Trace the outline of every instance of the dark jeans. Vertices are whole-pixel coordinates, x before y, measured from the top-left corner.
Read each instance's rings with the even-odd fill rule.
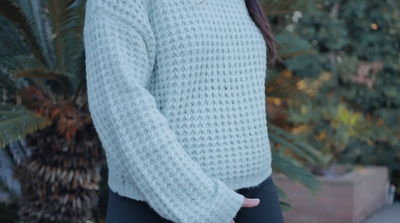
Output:
[[[238,189],[237,192],[249,198],[260,198],[260,202],[258,206],[250,208],[242,207],[237,214],[235,219],[235,223],[283,223],[282,211],[279,203],[278,198],[273,182],[272,177],[269,177],[259,185],[254,187]],[[111,190],[110,189],[107,214],[106,223],[171,223],[171,221],[164,219],[157,214],[146,202],[134,200],[119,195]]]

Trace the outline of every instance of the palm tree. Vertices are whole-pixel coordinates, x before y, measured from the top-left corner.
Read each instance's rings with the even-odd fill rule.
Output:
[[[89,114],[85,89],[85,75],[84,52],[82,38],[82,30],[84,18],[84,0],[10,1],[0,1],[2,48],[4,53],[0,53],[2,64],[0,68],[0,79],[3,101],[0,107],[0,148],[9,149],[9,143],[24,140],[32,154],[18,164],[15,171],[20,182],[22,195],[20,199],[19,215],[21,222],[83,222],[91,217],[91,209],[95,207],[98,194],[100,178],[97,168],[104,162],[104,155]]]

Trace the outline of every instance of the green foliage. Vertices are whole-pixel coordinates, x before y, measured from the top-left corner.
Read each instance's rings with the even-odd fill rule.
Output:
[[[28,110],[21,106],[4,105],[0,105],[0,127],[1,131],[0,138],[0,148],[3,148],[11,142],[18,140],[23,140],[25,135],[33,132],[52,124],[52,121],[46,118]]]
[[[321,187],[319,180],[303,165],[307,164],[317,164],[323,166],[327,165],[332,160],[331,156],[324,155],[310,145],[304,142],[304,140],[299,140],[299,138],[272,124],[269,124],[268,127],[272,150],[272,166],[274,170],[283,173],[291,180],[299,182],[305,186],[315,195]],[[279,186],[275,185],[279,198],[284,199],[280,201],[282,210],[285,211],[289,211],[292,207],[289,200],[286,194]],[[286,151],[292,154],[292,156],[285,155]],[[279,149],[275,149],[276,145],[279,145]]]
[[[304,85],[306,89],[312,88],[311,82],[326,72],[331,72],[331,78],[325,81],[322,88],[318,88],[316,92],[309,97],[295,103],[289,104],[289,121],[297,125],[306,125],[301,133],[315,147],[323,151],[329,151],[336,154],[338,161],[356,163],[382,165],[387,165],[391,169],[400,168],[400,92],[399,88],[400,26],[398,22],[400,18],[400,1],[362,0],[347,1],[341,0],[331,0],[329,1],[317,1],[309,7],[293,30],[300,37],[310,42],[313,48],[317,53],[303,57],[297,57],[287,60],[287,67],[297,76],[307,80]]]
[[[296,31],[304,38],[310,41],[313,45],[317,45],[322,50],[327,50],[331,49],[336,50],[342,49],[347,43],[347,37],[348,35],[345,21],[335,18],[329,17],[329,11],[325,10],[310,10],[305,12],[303,17],[300,22],[301,26],[295,26]]]
[[[340,104],[337,108],[331,107],[327,107],[321,109],[324,119],[329,120],[331,127],[336,130],[336,138],[341,141],[347,144],[350,138],[356,138],[360,140],[368,143],[372,143],[371,138],[370,140],[372,127],[371,123],[367,122],[364,118],[361,113],[348,110],[344,105],[345,104]]]
[[[286,60],[287,68],[292,71],[297,75],[301,77],[305,76],[312,77],[318,77],[318,76],[322,71],[323,73],[324,67],[329,67],[329,58],[327,57],[319,56],[317,57],[314,52],[313,54],[298,57],[290,58]]]
[[[65,99],[70,98],[75,101],[82,88],[85,78],[85,65],[82,35],[82,29],[84,21],[85,0],[67,0],[63,1],[45,0],[32,1],[26,0],[4,1],[0,2],[0,38],[0,46],[5,50],[0,52],[0,88],[7,104],[18,104],[17,109],[10,111],[3,106],[0,111],[4,115],[7,111],[7,119],[5,115],[0,121],[2,129],[0,148],[17,139],[21,139],[24,135],[45,127],[49,124],[49,120],[21,107],[20,98],[22,94],[22,88],[28,84],[39,89],[48,100],[55,100],[61,96]],[[15,112],[15,117],[10,114]],[[11,125],[18,127],[13,129]]]
[[[290,150],[294,154],[301,160],[304,160],[308,164],[312,164],[317,165],[324,166],[330,162],[333,156],[325,155],[321,154],[318,150],[314,148],[310,145],[299,139],[299,137],[293,134],[289,134],[284,130],[278,127],[273,125],[269,125],[268,127],[270,131],[269,134],[271,141],[280,144],[280,149],[275,153],[282,155],[287,151],[285,150]]]
[[[315,196],[321,188],[321,184],[314,175],[310,173],[310,171],[301,165],[301,164],[294,160],[277,153],[273,153],[273,158],[276,162],[274,163],[279,163],[279,165],[275,165],[274,168],[283,173],[290,179],[294,181],[300,182],[308,188],[309,188],[313,195]]]
[[[272,165],[274,169],[286,175],[291,179],[304,185],[308,188],[315,194],[320,185],[317,179],[308,169],[303,166],[306,164],[327,165],[333,158],[321,153],[311,145],[300,139],[291,133],[284,130],[273,123],[269,123],[268,128],[272,148],[280,147],[272,150],[273,158]],[[289,19],[293,12],[307,8],[308,4],[313,1],[303,1],[285,0],[283,1],[265,0],[260,2],[265,12],[269,15],[274,15],[272,20],[281,21],[290,21],[284,25],[279,22],[272,24],[273,30],[276,30],[275,35],[276,40],[280,43],[278,50],[279,55],[284,59],[293,60],[301,56],[305,57],[314,53],[311,49],[311,45],[309,41],[290,31],[286,26],[294,23]],[[286,79],[282,82],[280,78],[280,67],[269,69],[266,82],[267,86],[266,93],[268,97],[285,98],[294,98],[303,96],[302,92],[293,89],[296,79]],[[281,206],[284,211],[290,210],[291,206],[289,202],[281,201]],[[287,199],[287,195],[277,186],[278,195],[282,199]]]
[[[291,13],[297,10],[300,10],[305,9],[308,3],[314,1],[312,0],[259,0],[259,2],[263,8],[265,13],[268,15],[275,14],[282,14]]]
[[[281,47],[278,48],[278,52],[280,57],[283,58],[287,58],[294,57],[300,55],[306,55],[312,53],[310,43],[302,38],[300,38],[294,34],[287,31],[282,32],[275,35],[275,39],[280,43]]]
[[[30,51],[34,56],[37,60],[44,64],[45,60],[41,52],[41,48],[36,38],[34,33],[35,33],[31,27],[31,22],[28,17],[24,16],[22,9],[11,1],[5,0],[0,2],[0,14],[9,22],[13,24],[20,35],[24,40],[25,44],[29,47]],[[1,29],[0,32],[5,33]],[[30,2],[36,2],[35,0]]]

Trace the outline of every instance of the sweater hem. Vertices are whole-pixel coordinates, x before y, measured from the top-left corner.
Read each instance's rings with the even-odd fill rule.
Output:
[[[227,184],[228,187],[236,191],[243,188],[247,188],[257,186],[267,179],[269,177],[272,175],[272,168],[270,167],[265,170],[255,175],[248,176],[244,178],[233,179],[225,180],[227,179],[222,179],[220,180]]]
[[[265,180],[272,175],[272,167],[269,167],[255,175],[251,175],[239,178],[223,179],[219,179],[225,183],[228,187],[236,192],[242,188],[247,188],[256,186],[260,184]],[[118,183],[119,181],[118,174],[112,173],[111,169],[108,180],[109,188],[114,192],[121,196],[127,197],[131,199],[142,201],[146,201],[145,197],[135,185],[129,184],[122,184]]]

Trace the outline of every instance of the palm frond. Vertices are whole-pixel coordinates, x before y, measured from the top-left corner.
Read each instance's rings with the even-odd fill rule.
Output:
[[[10,92],[14,92],[18,90],[17,89],[15,82],[13,81],[0,69],[0,89],[5,90]]]
[[[67,94],[67,87],[66,83],[68,82],[62,77],[68,75],[68,73],[64,72],[53,71],[49,71],[45,69],[38,67],[34,67],[36,68],[29,68],[18,70],[14,70],[12,71],[14,75],[11,77],[16,78],[26,78],[37,79],[41,81],[45,79],[50,80],[54,80],[59,85],[57,86],[61,88],[61,91],[64,95],[66,98]]]
[[[279,198],[282,199],[289,199],[287,195],[284,191],[284,190],[280,188],[277,184],[274,184],[275,188],[276,191]]]
[[[2,62],[4,62],[0,67],[2,78],[4,82],[3,87],[8,91],[13,91],[12,87],[5,84],[7,80],[7,79],[12,78],[14,77],[13,81],[15,86],[17,86],[19,90],[20,89],[25,85],[25,82],[29,83],[29,85],[33,85],[34,86],[42,92],[47,98],[51,98],[52,93],[45,83],[46,81],[45,79],[33,78],[28,78],[24,79],[20,78],[15,79],[15,74],[13,72],[20,69],[24,70],[24,66],[26,69],[30,69],[30,67],[34,67],[31,69],[45,69],[40,66],[36,67],[33,65],[26,65],[31,63],[32,62],[38,62],[35,60],[29,60],[32,58],[28,57],[21,56],[20,55],[21,59],[17,59],[5,61]],[[13,58],[17,58],[19,57],[15,57]],[[21,77],[24,76],[23,74]]]
[[[47,62],[42,53],[42,50],[31,27],[32,22],[23,13],[20,7],[14,4],[9,0],[2,0],[0,3],[0,14],[7,19],[10,23],[14,25],[16,29],[23,38],[30,51],[38,61],[40,61],[43,65],[47,65]]]
[[[43,0],[38,0],[34,1],[28,0],[17,0],[24,14],[28,17],[31,22],[31,26],[43,51],[43,54],[47,61],[48,68],[55,69],[55,60],[54,49],[52,45],[53,40],[52,39],[52,31],[49,25],[48,18],[45,16],[46,10],[43,6]]]
[[[276,190],[279,200],[282,211],[286,212],[291,210],[292,208],[292,204],[291,206],[290,200],[286,193],[284,192],[285,191],[278,186],[280,185],[274,184],[275,192]]]
[[[28,68],[40,68],[44,69],[44,67],[34,58],[30,55],[10,55],[8,58],[2,61],[1,68],[3,68],[9,71],[14,70],[16,70]]]
[[[14,55],[28,54],[29,50],[23,41],[20,34],[18,32],[13,25],[4,18],[5,17],[0,16],[0,64],[5,60],[10,60]]]
[[[272,153],[272,167],[285,175],[291,180],[296,181],[302,184],[309,189],[312,194],[316,195],[318,191],[322,188],[322,184],[310,171],[302,166],[295,160],[284,156],[276,152]]]
[[[287,132],[283,129],[273,124],[268,125],[269,132],[269,136],[272,142],[282,145],[282,150],[289,149],[298,156],[306,161],[311,164],[315,164],[324,166],[331,162],[333,158],[331,155],[327,155],[323,154],[314,148],[310,145],[297,138],[293,135]]]
[[[277,49],[279,54],[282,59],[290,58],[292,57],[311,54],[313,53],[312,48],[309,42],[306,40],[299,37],[294,34],[287,31],[284,31],[274,36],[276,37],[275,38],[280,44],[280,45]]]
[[[55,70],[53,71],[38,67],[34,67],[32,68],[26,68],[15,70],[10,70],[15,74],[14,78],[37,78],[52,79],[62,81],[61,77],[65,77],[72,78],[75,76],[73,74],[66,72],[59,71]]]
[[[58,1],[56,0],[47,0],[48,7],[49,11],[49,17],[51,22],[54,35],[54,44],[55,52],[57,56],[57,69],[65,71],[71,71],[68,69],[76,69],[76,67],[70,67],[66,64],[75,61],[77,53],[80,49],[76,48],[82,48],[82,30],[78,30],[79,24],[78,19],[84,19],[80,17],[82,9],[77,7],[82,7],[81,1],[71,0]],[[73,63],[72,66],[76,64],[77,63]]]
[[[67,17],[66,22],[63,28],[63,39],[65,47],[64,49],[64,53],[66,68],[69,72],[76,74],[78,79],[74,79],[74,85],[78,84],[78,80],[83,76],[78,76],[81,72],[77,72],[81,69],[82,62],[82,58],[81,56],[84,51],[83,42],[83,31],[85,12],[85,6],[86,0],[75,0],[73,4],[67,9],[64,16]]]
[[[36,113],[30,111],[21,106],[11,105],[0,105],[0,130],[1,128],[0,137],[0,149],[5,147],[8,144],[14,141],[23,140],[25,135],[36,131],[44,128],[52,124],[51,120]]]
[[[283,201],[278,201],[280,202],[280,206],[283,212],[287,212],[291,210],[292,210],[292,206],[289,202]]]

